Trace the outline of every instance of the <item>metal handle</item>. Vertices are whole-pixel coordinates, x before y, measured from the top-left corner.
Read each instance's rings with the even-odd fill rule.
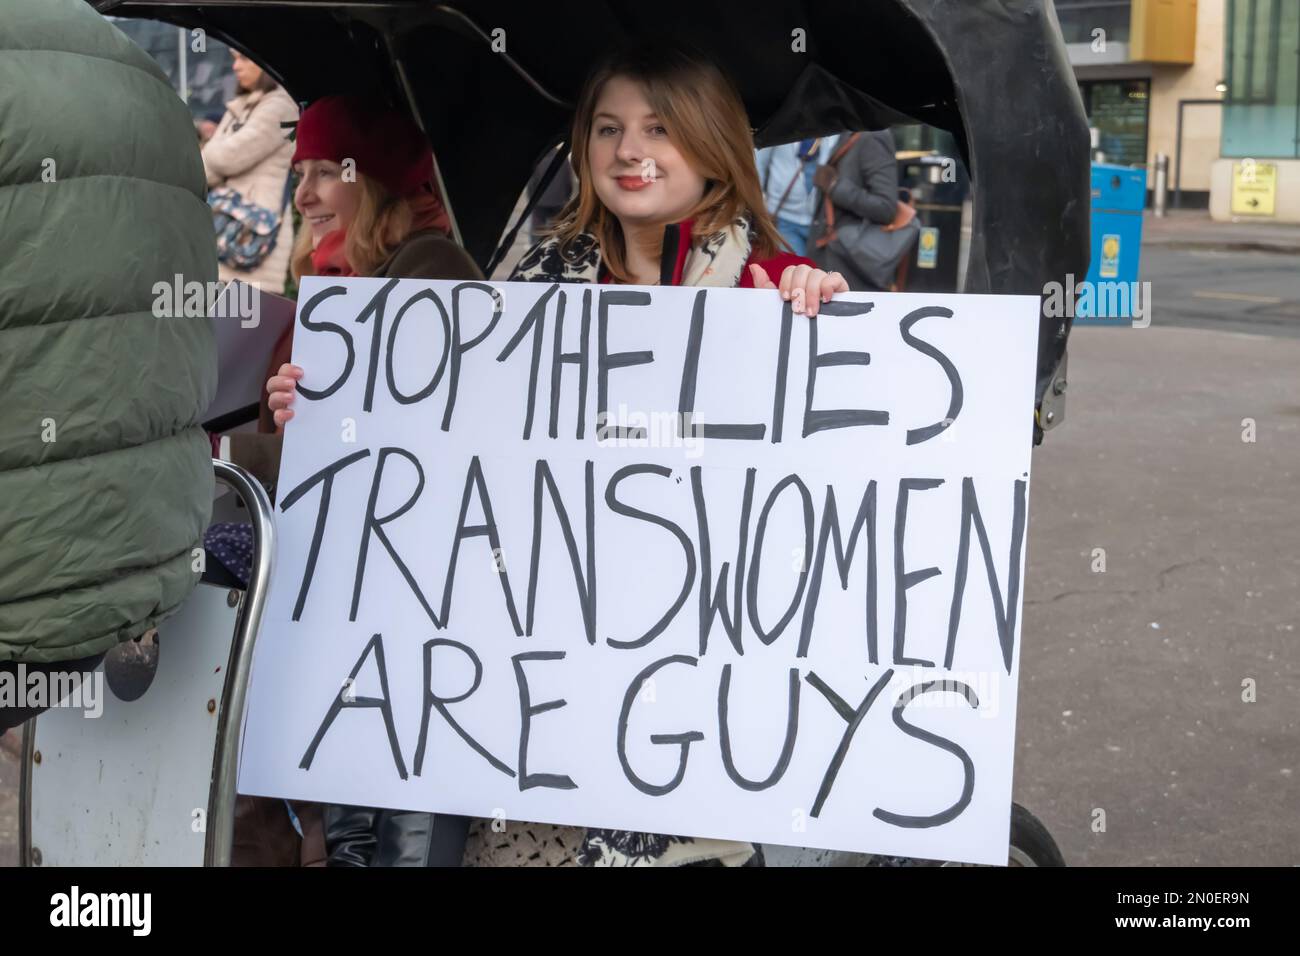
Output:
[[[248,510],[254,533],[254,549],[248,584],[237,621],[219,719],[205,848],[205,866],[230,866],[237,779],[246,695],[256,641],[268,596],[275,549],[274,511],[266,490],[248,471],[230,462],[214,459],[213,466],[216,478],[238,494]]]

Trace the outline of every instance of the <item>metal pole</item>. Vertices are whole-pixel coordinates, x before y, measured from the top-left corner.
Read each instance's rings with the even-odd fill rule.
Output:
[[[238,765],[241,751],[246,699],[255,647],[267,602],[275,553],[274,509],[263,486],[243,468],[226,461],[214,459],[212,463],[216,479],[231,488],[239,495],[248,511],[253,528],[254,546],[249,582],[242,599],[227,672],[214,757],[213,778],[209,793],[209,809],[205,848],[205,866],[229,866],[232,848]]]
[[[1174,188],[1174,208],[1181,209],[1181,181],[1182,137],[1184,114],[1184,110],[1187,100],[1179,100],[1178,105],[1176,131],[1176,142]]]
[[[187,35],[187,30],[178,26],[177,30],[178,40],[178,91],[182,101],[188,105],[189,90],[188,86]]]
[[[1155,168],[1153,190],[1153,205],[1154,215],[1159,218],[1164,218],[1166,214],[1166,202],[1168,171],[1168,154],[1157,153],[1155,157]]]

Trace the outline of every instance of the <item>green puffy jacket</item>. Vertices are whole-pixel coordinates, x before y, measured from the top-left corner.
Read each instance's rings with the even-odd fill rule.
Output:
[[[196,552],[209,519],[214,484],[209,443],[197,422],[215,394],[215,343],[207,317],[155,317],[155,282],[216,280],[213,222],[205,201],[205,179],[191,117],[156,63],[82,0],[0,0],[0,661],[49,662],[90,656],[140,634],[176,609],[196,584]]]

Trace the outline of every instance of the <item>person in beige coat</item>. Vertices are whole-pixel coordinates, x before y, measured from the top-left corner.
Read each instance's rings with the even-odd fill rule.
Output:
[[[271,210],[283,217],[274,249],[255,269],[245,271],[223,263],[218,264],[221,280],[237,279],[254,284],[264,292],[284,293],[293,241],[292,214],[283,199],[294,146],[288,137],[290,130],[280,125],[298,120],[298,109],[290,96],[255,63],[233,50],[234,70],[240,89],[240,93],[227,104],[227,110],[212,136],[201,149],[208,188],[228,187],[237,191],[246,201]]]

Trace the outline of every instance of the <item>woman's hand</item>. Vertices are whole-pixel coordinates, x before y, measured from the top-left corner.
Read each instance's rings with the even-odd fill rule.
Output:
[[[829,302],[833,294],[850,291],[847,282],[839,272],[827,272],[807,265],[789,266],[783,271],[779,285],[773,283],[763,268],[753,263],[750,267],[755,289],[779,289],[783,299],[792,302],[792,311],[797,314],[807,314],[809,318],[815,318],[821,303]]]
[[[268,380],[266,388],[269,395],[268,404],[273,413],[274,422],[278,426],[282,426],[293,418],[294,414],[291,405],[295,398],[297,382],[303,377],[303,369],[293,364],[285,363],[280,367],[279,372]]]

